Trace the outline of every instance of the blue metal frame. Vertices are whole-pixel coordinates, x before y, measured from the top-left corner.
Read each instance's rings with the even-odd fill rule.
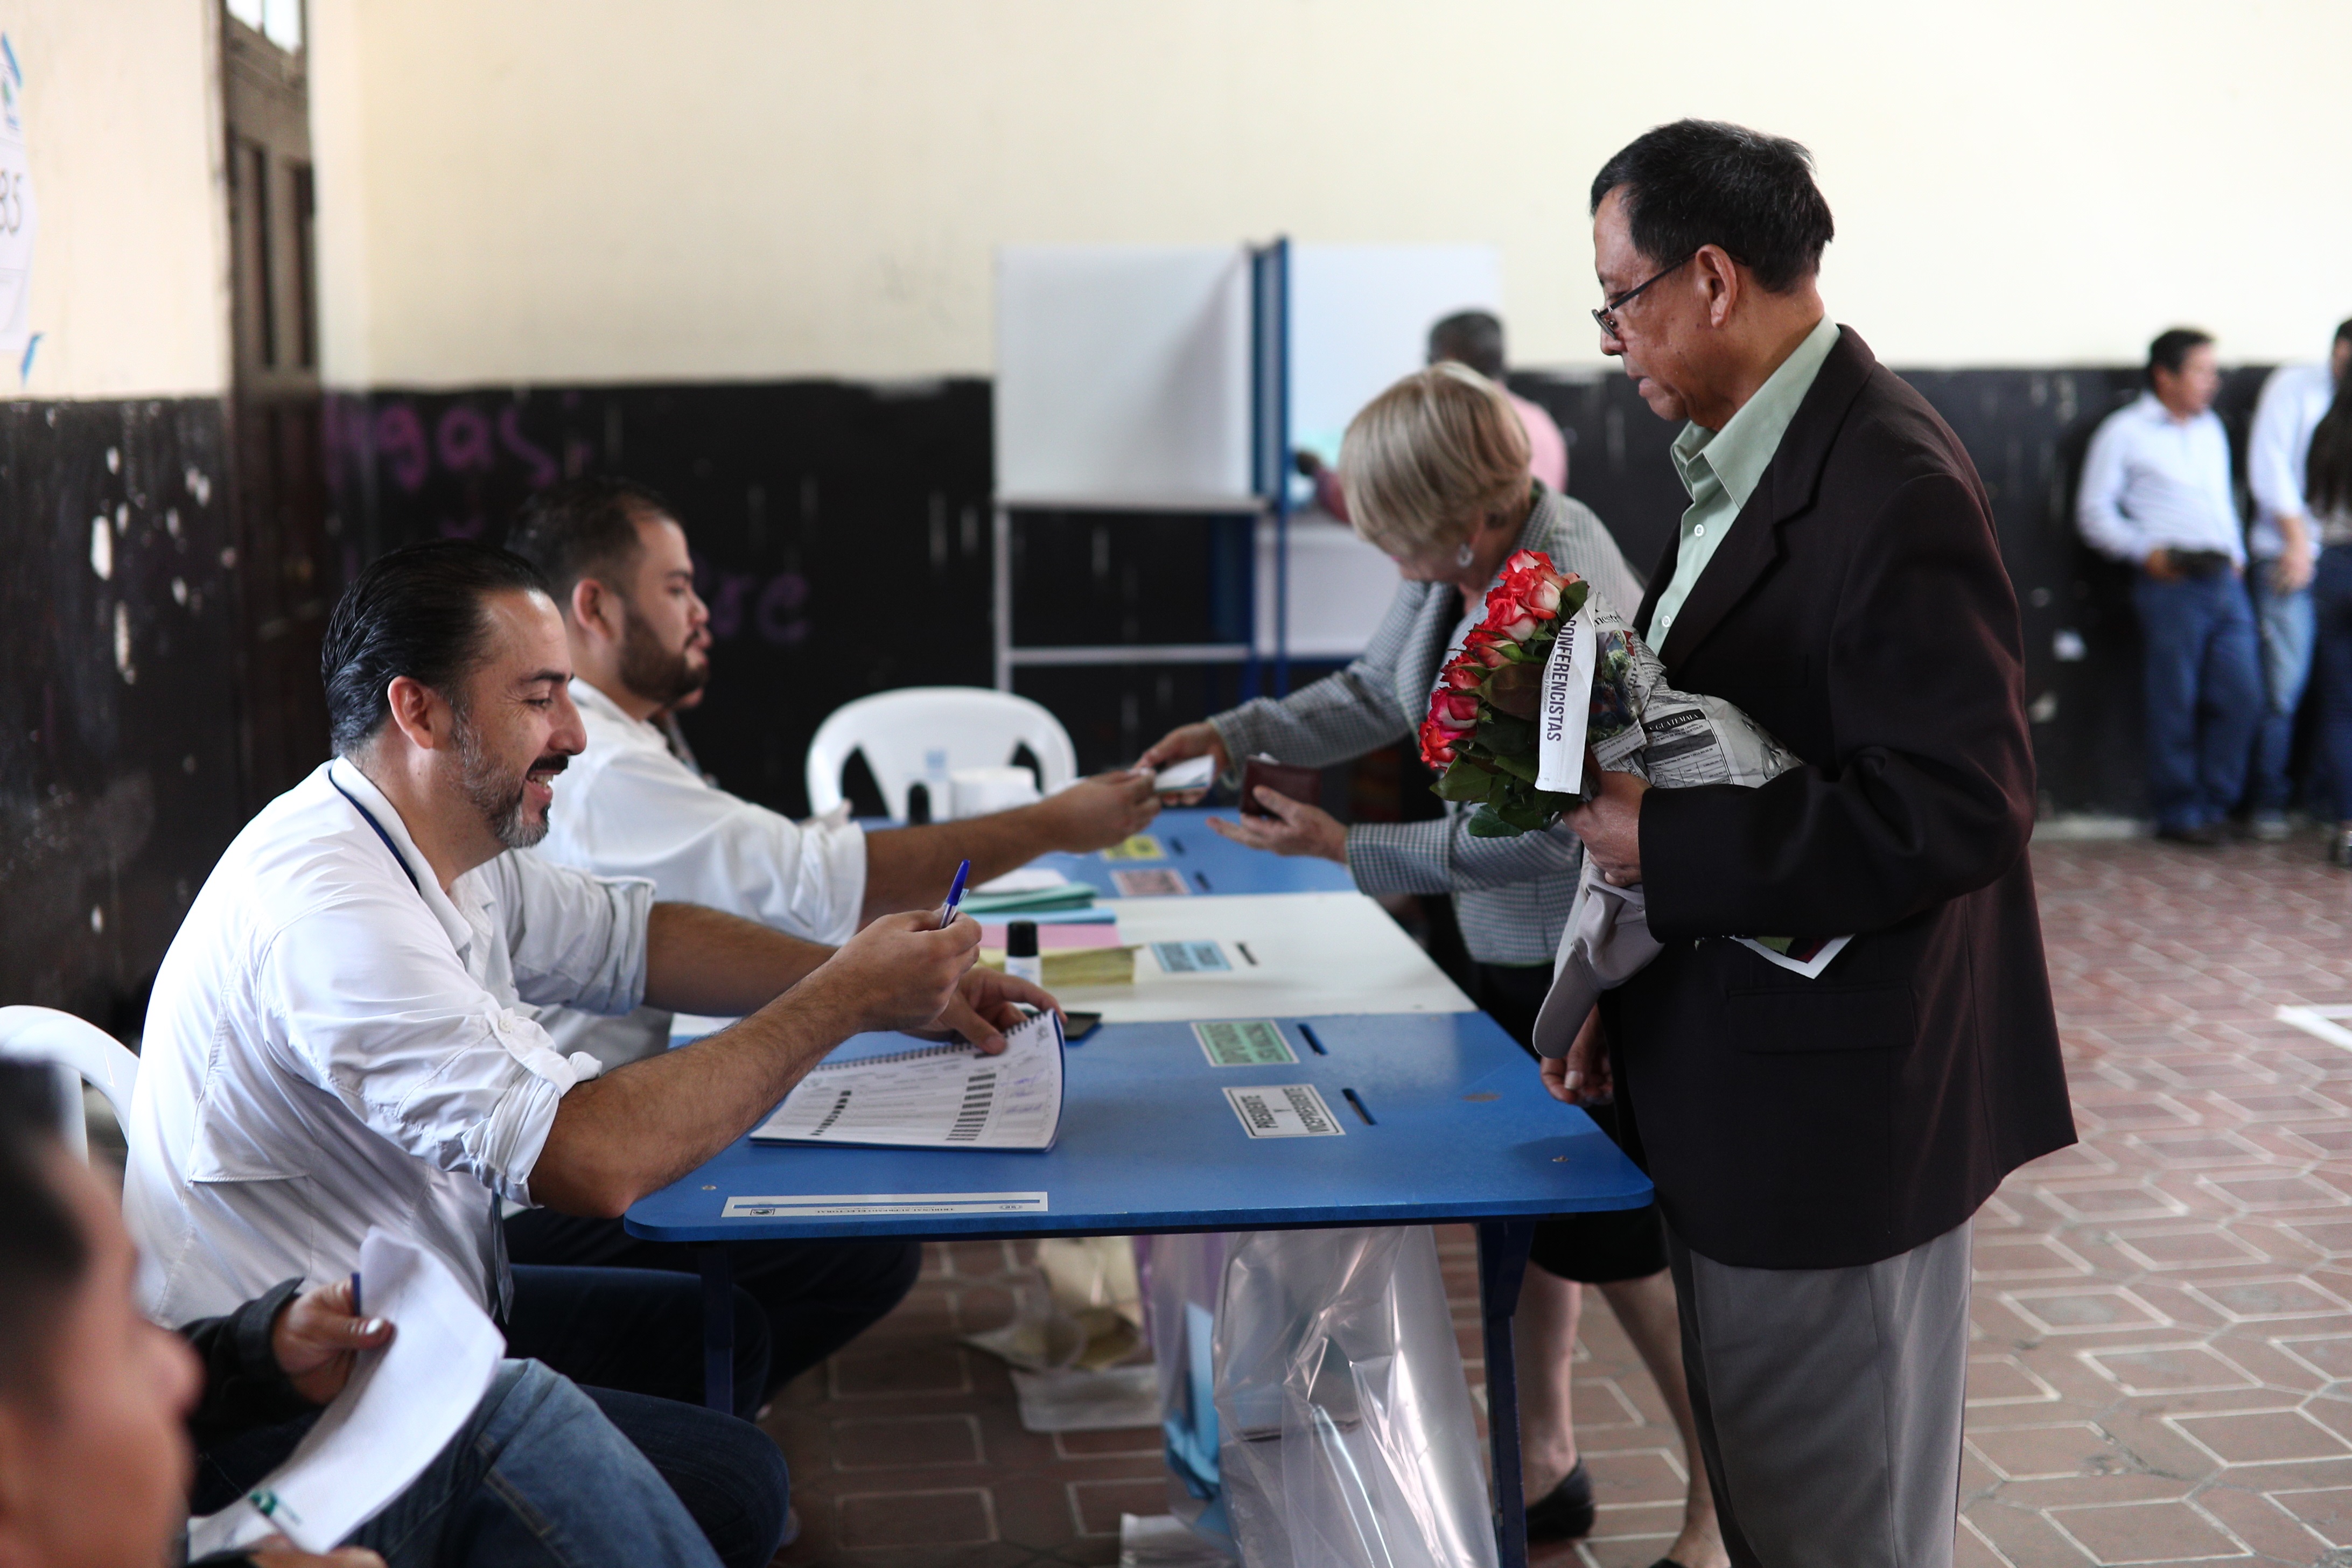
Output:
[[[1252,250],[1253,487],[1272,507],[1276,533],[1272,684],[1275,696],[1286,695],[1289,689],[1287,628],[1290,422],[1289,241],[1279,236],[1267,245]],[[1258,588],[1254,538],[1249,555],[1252,653],[1244,668],[1244,697],[1259,695],[1265,677],[1257,649],[1256,609]]]

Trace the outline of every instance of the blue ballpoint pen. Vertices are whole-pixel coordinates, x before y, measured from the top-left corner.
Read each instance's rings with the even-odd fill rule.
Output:
[[[961,862],[955,873],[940,915],[939,929],[944,929],[952,922],[964,893],[971,862],[967,858]]]

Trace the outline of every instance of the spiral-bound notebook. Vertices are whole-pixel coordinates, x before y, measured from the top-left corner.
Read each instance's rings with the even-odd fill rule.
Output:
[[[751,1132],[753,1142],[1006,1150],[1046,1150],[1055,1142],[1063,1100],[1063,1035],[1059,1016],[1048,1011],[1007,1032],[1005,1052],[989,1057],[964,1044],[943,1045],[819,1067],[807,1075],[767,1121]]]

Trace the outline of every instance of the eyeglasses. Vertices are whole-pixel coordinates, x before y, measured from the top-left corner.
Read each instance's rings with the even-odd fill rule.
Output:
[[[1591,316],[1607,337],[1613,340],[1622,338],[1615,314],[1620,310],[1660,280],[1676,271],[1695,258],[1695,252],[1654,275],[1633,288],[1612,298],[1605,298],[1603,307],[1591,311]]]

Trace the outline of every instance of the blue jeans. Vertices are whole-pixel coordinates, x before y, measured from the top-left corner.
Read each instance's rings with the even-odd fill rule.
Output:
[[[509,1360],[460,1432],[412,1484],[346,1542],[376,1550],[392,1568],[621,1568],[663,1564],[691,1568],[761,1568],[781,1541],[785,1507],[783,1462],[772,1442],[751,1425],[696,1406],[580,1387],[535,1362]],[[224,1505],[282,1461],[317,1418],[247,1432],[203,1456],[193,1507],[201,1513]],[[746,1509],[736,1500],[748,1495],[773,1500]]]
[[[2273,560],[2253,563],[2249,581],[2257,625],[2265,698],[2252,763],[2252,805],[2257,812],[2283,812],[2293,794],[2288,768],[2295,719],[2313,666],[2315,619],[2311,587],[2283,594],[2273,588],[2278,563]]]
[[[2243,788],[2264,700],[2252,608],[2242,582],[2227,572],[2207,578],[2160,582],[2142,572],[2135,581],[2134,600],[2144,630],[2146,700],[2151,800],[2160,829],[2190,829],[2221,820],[2236,804]]]
[[[904,1299],[920,1271],[920,1246],[898,1240],[848,1239],[814,1242],[765,1241],[730,1243],[736,1285],[737,1412],[750,1416],[772,1392],[847,1343]],[[620,1221],[570,1216],[540,1207],[518,1212],[504,1222],[517,1280],[516,1322],[523,1321],[523,1279],[554,1267],[565,1273],[600,1272],[619,1277],[596,1288],[604,1292],[673,1289],[684,1274],[692,1321],[683,1332],[646,1321],[646,1333],[614,1336],[595,1321],[616,1310],[612,1303],[573,1310],[601,1346],[622,1347],[628,1364],[619,1369],[575,1365],[581,1340],[569,1335],[562,1345],[514,1352],[539,1355],[583,1383],[698,1401],[703,1396],[698,1261],[693,1247],[644,1240],[628,1235]],[[656,1297],[621,1310],[656,1314],[670,1311]]]
[[[2319,680],[2319,741],[2336,823],[2352,822],[2352,545],[2326,547],[2319,556],[2311,594],[2316,628],[2316,664]]]

